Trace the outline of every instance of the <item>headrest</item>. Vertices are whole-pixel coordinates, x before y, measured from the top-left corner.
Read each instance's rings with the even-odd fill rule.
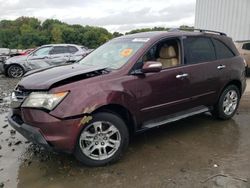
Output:
[[[171,58],[175,58],[176,57],[176,53],[174,47],[172,46],[167,47],[163,46],[160,51],[160,58],[167,59]]]

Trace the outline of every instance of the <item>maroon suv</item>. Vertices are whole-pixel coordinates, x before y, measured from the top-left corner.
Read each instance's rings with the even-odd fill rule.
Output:
[[[197,114],[208,112],[221,119],[229,119],[235,114],[241,97],[246,87],[245,70],[244,60],[239,55],[231,39],[222,33],[213,33],[202,30],[198,32],[184,32],[180,31],[170,32],[152,32],[129,35],[114,39],[101,46],[79,62],[73,65],[66,65],[55,67],[45,70],[39,70],[28,73],[19,83],[12,94],[12,109],[9,118],[10,124],[26,138],[49,149],[74,153],[77,159],[89,166],[99,166],[114,162],[120,158],[128,145],[130,136],[137,132],[142,131]]]

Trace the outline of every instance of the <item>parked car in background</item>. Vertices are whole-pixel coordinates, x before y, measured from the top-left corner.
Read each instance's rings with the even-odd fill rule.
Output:
[[[11,96],[11,111],[8,118],[11,126],[32,142],[39,144],[48,149],[63,151],[74,154],[79,161],[90,166],[102,166],[117,161],[127,148],[131,136],[137,133],[191,116],[210,111],[216,117],[223,120],[230,119],[236,112],[240,99],[246,88],[245,67],[244,61],[237,50],[231,38],[222,33],[201,30],[201,32],[152,32],[127,35],[114,39],[103,45],[75,64],[53,67],[47,70],[39,70],[27,73],[17,86]]]
[[[36,49],[34,48],[30,48],[32,49],[27,49],[21,52],[20,55],[27,55],[34,51]]]
[[[13,57],[18,56],[22,54],[23,52],[23,50],[21,49],[10,49],[9,59],[11,57]]]
[[[10,49],[8,48],[0,48],[0,55],[9,55],[10,51]]]
[[[241,55],[245,60],[247,65],[247,74],[250,75],[250,40],[246,41],[236,41],[235,43],[237,48]]]
[[[31,70],[53,66],[54,66],[66,63],[72,63],[77,61],[81,59],[91,52],[81,46],[70,44],[52,44],[50,45],[45,45],[40,47],[36,49],[30,53],[25,55],[17,56],[7,59],[3,66],[4,68],[4,72],[7,76],[12,77],[14,78],[21,77],[27,72]]]
[[[0,73],[2,73],[4,71],[3,66],[4,62],[9,58],[10,50],[9,48],[0,48]]]

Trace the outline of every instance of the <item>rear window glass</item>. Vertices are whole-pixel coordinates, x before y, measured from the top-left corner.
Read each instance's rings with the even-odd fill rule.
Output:
[[[233,52],[223,43],[220,41],[216,39],[213,39],[213,41],[216,51],[217,59],[224,59],[231,58],[235,56]]]
[[[243,43],[242,49],[246,50],[250,50],[250,43],[245,43],[244,45]]]
[[[56,46],[51,50],[50,54],[56,54],[69,53],[67,51],[67,47],[63,46]]]
[[[209,38],[201,37],[189,37],[185,39],[184,40],[185,58],[185,64],[194,64],[199,63],[212,61],[216,60],[216,56],[214,48],[212,42]]]

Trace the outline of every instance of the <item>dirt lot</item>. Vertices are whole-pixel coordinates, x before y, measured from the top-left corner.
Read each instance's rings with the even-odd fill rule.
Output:
[[[79,187],[150,187],[188,187],[192,188],[199,187],[250,187],[250,87],[250,80],[248,80],[249,87],[242,99],[240,107],[237,114],[232,120],[226,121],[219,121],[214,119],[208,114],[198,116],[190,118],[138,135],[130,144],[128,151],[121,161],[113,165],[99,168],[88,168],[82,165],[71,156],[63,154],[49,153],[36,146],[29,143],[20,135],[11,129],[6,120],[9,100],[8,97],[10,91],[16,84],[18,80],[8,79],[0,75],[0,167],[0,187],[44,188]]]

